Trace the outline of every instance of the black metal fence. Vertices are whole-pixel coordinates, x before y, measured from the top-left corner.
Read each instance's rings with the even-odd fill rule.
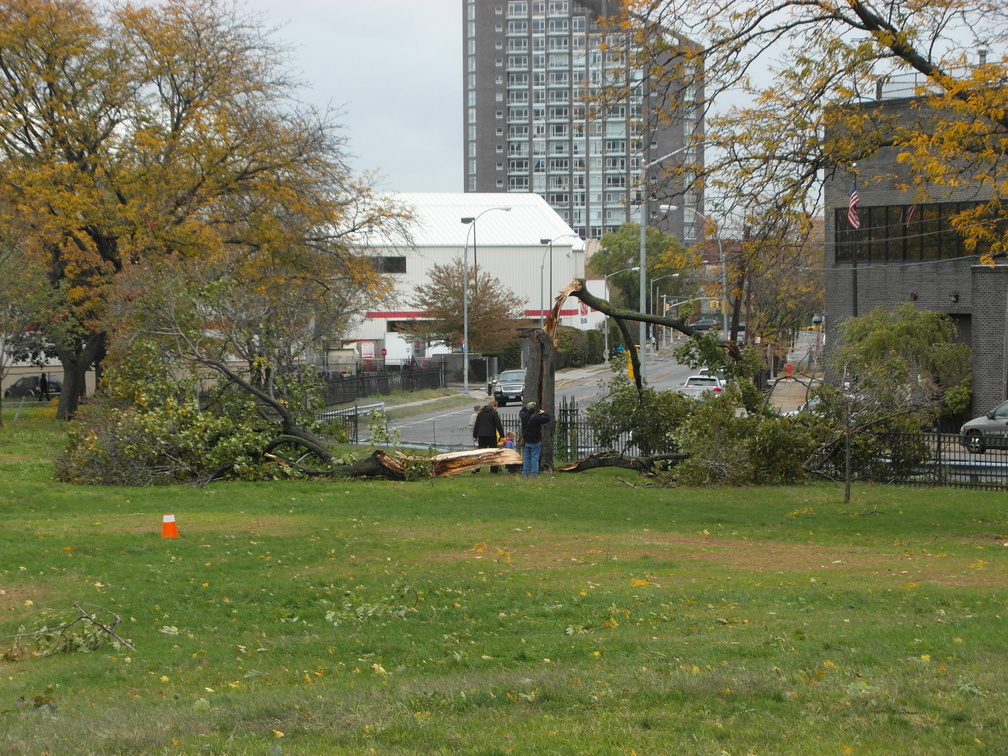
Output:
[[[584,412],[579,409],[576,403],[570,401],[565,397],[557,408],[552,426],[554,445],[554,460],[558,463],[575,461],[598,451],[608,451],[599,446],[596,429],[588,423],[584,416]],[[621,433],[613,451],[635,456],[638,452],[630,433]],[[520,436],[520,422],[517,415],[511,415],[501,418],[505,432],[514,431],[516,438]]]
[[[331,375],[326,379],[325,400],[326,407],[353,402],[360,398],[379,395],[388,395],[396,391],[413,391],[442,388],[446,386],[445,370],[439,368],[415,369],[405,368],[401,371],[373,373]]]
[[[973,489],[1008,490],[1008,450],[990,450],[983,454],[971,453],[959,443],[959,435],[954,433],[922,432],[923,433],[863,434],[852,436],[850,444],[851,476],[854,480],[915,486],[968,488]],[[842,442],[821,452],[814,461],[813,467],[830,476],[839,479],[844,478],[846,463],[846,444]]]

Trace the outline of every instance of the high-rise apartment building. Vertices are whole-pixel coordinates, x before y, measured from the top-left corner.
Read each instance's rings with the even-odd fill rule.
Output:
[[[541,195],[582,238],[597,238],[637,218],[643,170],[651,183],[667,165],[698,163],[696,135],[702,134],[703,124],[694,86],[685,84],[678,92],[671,119],[655,118],[659,101],[666,117],[670,111],[668,96],[653,91],[642,71],[627,66],[634,56],[626,33],[608,30],[599,21],[616,15],[622,3],[609,0],[463,0],[465,191],[469,192],[533,192]],[[650,184],[648,223],[674,233],[688,245],[703,234],[702,198],[697,191],[683,191],[684,179]],[[624,82],[622,96],[613,99],[612,83]],[[662,213],[661,204],[675,207]]]

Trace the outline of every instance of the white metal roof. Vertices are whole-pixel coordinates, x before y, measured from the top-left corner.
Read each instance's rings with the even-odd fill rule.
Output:
[[[445,246],[463,247],[467,242],[472,243],[472,223],[462,223],[461,218],[477,218],[475,233],[478,245],[531,247],[540,245],[542,239],[554,239],[556,245],[581,250],[585,244],[540,195],[529,193],[395,193],[390,196],[399,204],[411,210],[415,222],[410,227],[414,247]],[[497,210],[504,207],[511,207],[510,211]]]

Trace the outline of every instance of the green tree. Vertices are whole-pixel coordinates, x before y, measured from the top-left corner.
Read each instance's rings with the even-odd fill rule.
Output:
[[[681,294],[696,273],[702,270],[702,265],[696,253],[686,248],[672,235],[648,225],[645,240],[646,269],[645,274],[647,308],[648,312],[654,311],[652,300],[654,293],[650,283],[660,278],[655,287],[659,296],[663,293]],[[605,234],[601,239],[601,249],[592,255],[588,263],[589,271],[597,276],[606,276],[627,268],[638,267],[640,259],[640,225],[628,222],[615,232]],[[635,308],[639,303],[639,279],[637,271],[628,271],[608,279],[610,300],[615,304]]]
[[[19,239],[16,234],[16,229],[8,227],[0,240],[0,334],[0,381],[7,376],[14,361],[33,361],[44,365],[46,343],[37,327],[45,301],[45,277],[37,267],[25,265],[18,252]],[[4,423],[0,415],[0,427]]]
[[[450,263],[434,265],[429,271],[427,284],[416,286],[413,303],[428,319],[412,321],[411,326],[412,335],[430,342],[440,342],[453,349],[461,348],[464,330],[464,295],[468,294],[468,331],[471,351],[489,353],[500,351],[518,338],[517,327],[525,302],[498,280],[469,266],[468,271],[468,286],[464,286],[463,261],[458,257]]]
[[[942,313],[918,310],[910,303],[904,303],[891,313],[879,308],[864,316],[849,319],[843,326],[843,342],[833,354],[833,366],[838,375],[842,375],[862,403],[868,403],[879,413],[898,414],[912,412],[917,422],[925,421],[941,410],[951,415],[960,413],[969,408],[968,388],[971,382],[971,362],[969,347],[958,340],[957,326],[951,317]]]
[[[613,376],[608,382],[605,396],[587,407],[586,416],[601,447],[615,450],[623,455],[633,445],[645,456],[678,451],[674,433],[696,410],[698,403],[678,392],[670,391],[657,391],[648,385],[639,390],[627,375],[626,360],[617,359],[612,362]]]

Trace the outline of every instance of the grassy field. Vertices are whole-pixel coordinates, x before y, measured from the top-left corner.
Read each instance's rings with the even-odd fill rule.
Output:
[[[129,753],[180,754],[1008,754],[1008,629],[1008,515],[1004,493],[860,487],[846,506],[839,485],[762,489],[653,489],[627,471],[523,479],[484,472],[428,482],[288,482],[137,489],[80,488],[53,482],[49,473],[63,434],[49,410],[34,408],[0,429],[0,654],[0,752],[6,754]],[[135,646],[47,655],[36,637],[15,636],[76,617],[75,603],[102,618]],[[182,537],[161,539],[162,516],[175,514]]]

